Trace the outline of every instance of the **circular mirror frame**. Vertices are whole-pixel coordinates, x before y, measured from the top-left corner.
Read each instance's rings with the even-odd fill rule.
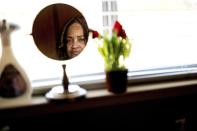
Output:
[[[67,4],[57,3],[58,4],[54,4],[47,6],[40,11],[36,17],[33,24],[32,33],[33,38],[35,43],[37,47],[43,54],[49,58],[57,60],[67,60],[71,58],[63,57],[61,55],[60,48],[62,45],[61,39],[62,35],[62,33],[65,29],[65,27],[70,20],[74,18],[78,18],[83,19],[83,30],[87,36],[85,36],[86,40],[86,44],[87,44],[89,32],[88,26],[84,16],[83,16],[81,12],[72,6]]]

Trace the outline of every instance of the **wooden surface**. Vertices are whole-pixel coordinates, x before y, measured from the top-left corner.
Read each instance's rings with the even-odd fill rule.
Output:
[[[56,102],[50,102],[42,96],[33,96],[31,104],[25,106],[8,108],[6,109],[0,109],[0,126],[8,125],[16,129],[22,129],[26,130],[30,127],[35,129],[40,128],[46,129],[51,128],[56,128],[56,126],[65,122],[69,123],[69,127],[73,126],[73,123],[82,124],[91,123],[96,126],[99,122],[104,125],[108,127],[112,126],[111,124],[105,125],[108,120],[112,121],[116,125],[118,121],[121,125],[130,129],[141,129],[140,124],[144,125],[146,128],[150,126],[150,130],[158,130],[159,126],[166,126],[165,130],[174,129],[176,121],[180,119],[186,119],[191,124],[186,128],[191,128],[196,129],[196,117],[197,115],[195,106],[192,103],[196,101],[197,97],[197,93],[196,80],[192,80],[188,81],[170,82],[165,83],[155,84],[137,85],[128,87],[127,92],[122,94],[115,94],[111,93],[104,89],[98,90],[89,90],[85,99]],[[21,122],[29,126],[27,127],[19,126],[18,124]],[[154,122],[158,122],[157,129],[153,124]],[[129,122],[134,122],[135,126],[131,126]],[[120,122],[121,118],[125,119]],[[104,128],[102,125],[100,128]],[[102,119],[102,122],[99,120]]]

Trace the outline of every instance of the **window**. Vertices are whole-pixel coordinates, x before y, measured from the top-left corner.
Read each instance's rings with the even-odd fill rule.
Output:
[[[63,3],[72,5],[82,12],[86,19],[90,28],[94,28],[100,32],[107,29],[111,29],[113,22],[117,19],[122,23],[127,34],[132,41],[133,42],[131,56],[127,62],[131,75],[138,75],[164,73],[184,71],[187,67],[186,73],[196,71],[197,57],[197,1],[195,0],[118,0],[96,0],[92,1],[86,0],[82,1],[78,0],[43,0],[45,1],[36,0],[22,1],[22,5],[20,0],[16,1],[7,0],[0,3],[0,19],[7,19],[8,21],[19,25],[20,29],[12,34],[11,39],[13,50],[17,59],[21,65],[26,71],[32,83],[34,83],[45,80],[49,80],[48,83],[52,83],[54,79],[59,81],[62,76],[62,71],[61,64],[67,64],[67,73],[69,77],[74,78],[78,75],[86,76],[82,78],[99,78],[100,75],[97,76],[93,74],[98,74],[104,71],[103,61],[97,50],[93,40],[90,39],[87,46],[80,56],[74,59],[62,62],[50,59],[39,52],[34,43],[31,35],[32,27],[34,19],[40,10],[49,4],[58,3]],[[188,70],[188,67],[192,67],[192,70]]]
[[[103,12],[102,11],[103,17],[103,32],[108,32],[110,31],[112,26],[114,23],[118,18],[118,12],[117,5],[117,1],[113,0],[112,1],[110,0],[106,0],[102,2],[102,6]]]

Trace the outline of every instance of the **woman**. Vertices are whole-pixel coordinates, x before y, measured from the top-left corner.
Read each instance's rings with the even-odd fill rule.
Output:
[[[75,57],[80,54],[83,49],[84,49],[86,45],[88,40],[89,30],[86,22],[84,18],[85,17],[75,17],[73,18],[72,18],[68,21],[66,23],[63,28],[63,30],[61,34],[60,43],[58,54],[60,58],[60,59],[64,60],[66,59],[70,59],[74,57]]]

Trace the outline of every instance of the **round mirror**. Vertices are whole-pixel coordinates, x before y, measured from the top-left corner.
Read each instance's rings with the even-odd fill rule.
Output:
[[[34,40],[37,47],[43,54],[49,58],[57,60],[68,60],[73,58],[77,56],[82,52],[86,45],[88,41],[89,31],[87,23],[83,15],[76,9],[70,5],[58,3],[59,4],[53,4],[46,7],[39,12],[35,19],[33,24],[32,35]],[[62,85],[53,87],[47,94],[46,92],[46,97],[50,100],[58,100],[67,99],[80,98],[86,96],[86,90],[82,88],[77,85],[70,84],[66,74],[66,66],[67,65],[63,64],[63,74]]]
[[[57,3],[59,4],[53,4],[46,7],[39,12],[35,19],[33,24],[32,35],[34,40],[37,47],[43,54],[49,58],[57,60],[67,60],[73,58],[77,56],[82,52],[86,45],[88,40],[89,31],[87,23],[82,13],[75,8],[69,5],[65,4]]]

